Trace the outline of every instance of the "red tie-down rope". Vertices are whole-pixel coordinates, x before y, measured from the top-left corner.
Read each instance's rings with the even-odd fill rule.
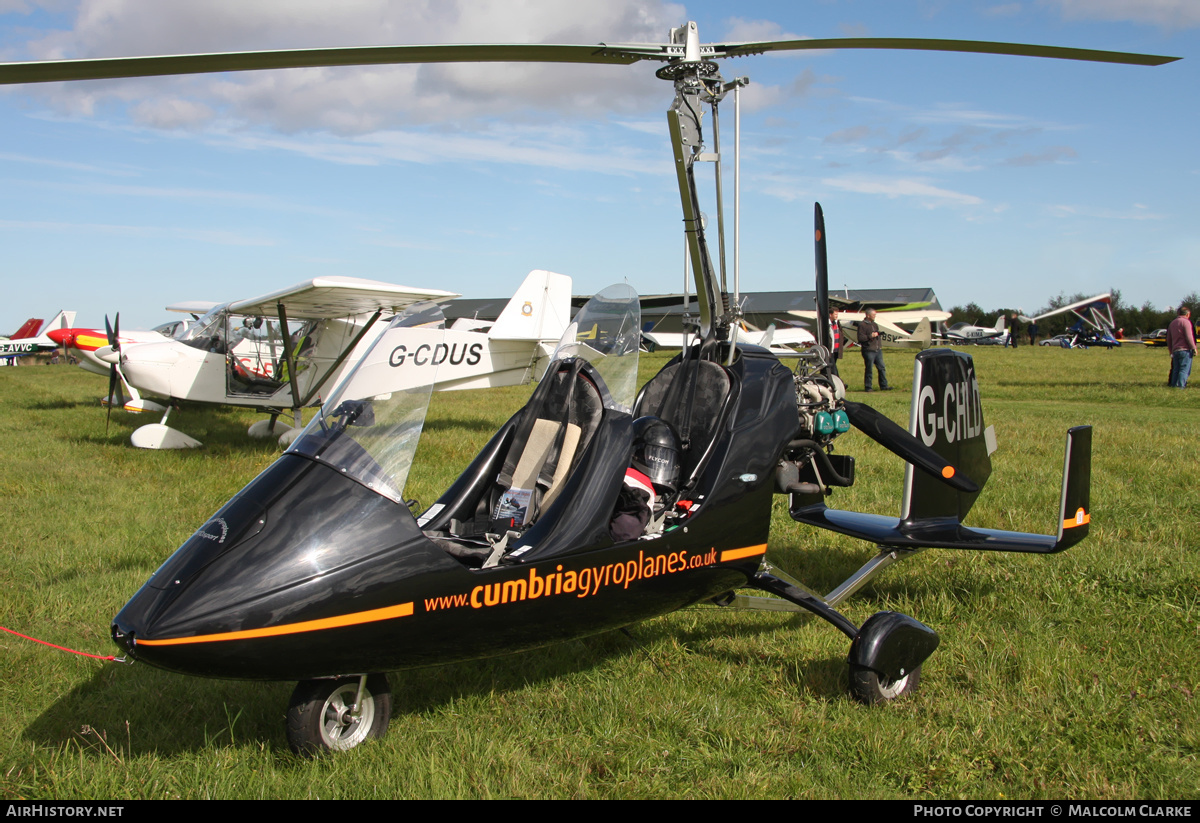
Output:
[[[72,649],[35,638],[7,628],[0,625],[0,630],[25,639],[44,645],[67,652],[90,658],[108,661],[121,662],[126,662],[124,657],[119,658],[112,655],[105,656],[92,654]]]

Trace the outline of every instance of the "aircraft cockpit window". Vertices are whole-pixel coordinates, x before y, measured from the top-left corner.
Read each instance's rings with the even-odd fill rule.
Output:
[[[289,321],[287,334],[282,334],[280,322],[276,318],[225,314],[224,337],[228,361],[227,380],[227,394],[244,396],[272,395],[312,365],[312,354],[322,327],[318,321]]]
[[[304,455],[329,465],[393,501],[403,503],[402,491],[419,441],[436,374],[436,367],[423,371],[402,368],[395,352],[422,345],[438,346],[444,337],[444,323],[438,306],[420,303],[395,318],[371,346],[357,367],[340,383],[288,452]]]
[[[640,334],[640,301],[636,291],[626,284],[614,284],[597,293],[583,306],[560,340],[550,362],[574,356],[587,360],[602,376],[616,408],[627,411],[632,408],[636,391]]]

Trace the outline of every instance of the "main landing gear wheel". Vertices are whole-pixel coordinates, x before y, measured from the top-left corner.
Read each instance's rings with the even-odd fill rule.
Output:
[[[920,681],[920,665],[898,680],[890,681],[875,671],[866,667],[850,665],[850,690],[854,698],[867,705],[872,705],[892,700],[916,690]]]
[[[331,680],[311,680],[299,682],[292,695],[287,714],[287,735],[290,748],[296,753],[312,755],[329,751],[341,751],[353,748],[368,738],[379,738],[385,733],[391,716],[391,695],[386,676],[382,674],[368,675],[357,712],[353,709],[361,681],[357,676]]]

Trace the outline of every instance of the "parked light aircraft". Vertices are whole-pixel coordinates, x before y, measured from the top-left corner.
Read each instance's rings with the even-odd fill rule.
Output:
[[[113,345],[126,346],[141,343],[160,342],[170,336],[156,330],[147,331],[141,330],[125,331],[116,336],[110,335],[109,330],[75,327],[52,329],[47,335],[66,351],[75,353],[80,367],[87,371],[107,376],[114,373],[114,364],[100,358],[98,352]],[[121,391],[113,392],[114,386],[110,386],[110,394],[101,399],[102,404],[110,406],[114,403],[128,412],[165,412],[167,406],[142,397],[138,390],[125,381],[118,366],[115,373],[121,384]]]
[[[879,310],[875,318],[884,347],[926,349],[931,345],[933,324],[943,322],[950,317],[950,313],[938,310],[887,311]],[[865,319],[864,311],[847,311],[839,309],[839,325],[848,341],[855,341],[858,324]],[[818,312],[805,310],[791,310],[789,314],[815,321]],[[903,327],[912,326],[911,330]]]
[[[418,302],[449,300],[459,295],[441,290],[412,288],[349,277],[316,278],[261,297],[218,305],[175,339],[101,347],[96,357],[112,366],[122,383],[153,397],[259,408],[271,415],[249,428],[253,437],[279,436],[285,446],[300,432],[300,409],[320,402],[374,341],[384,326],[376,321]],[[420,344],[398,346],[392,354],[393,365],[416,380],[436,366],[439,391],[519,384],[530,379],[540,358],[544,361],[569,321],[570,278],[543,270],[530,273],[495,323],[483,332],[473,320],[445,331],[443,341],[436,349]],[[200,442],[166,425],[171,409],[168,404],[161,422],[136,429],[130,441],[140,448],[193,448]],[[295,428],[278,423],[279,416],[290,409]]]
[[[769,350],[778,357],[789,357],[797,355],[799,350],[815,345],[816,339],[812,333],[804,329],[796,327],[779,328],[773,325],[764,330],[754,328],[742,321],[737,336],[738,341],[743,344],[760,346]],[[661,332],[642,332],[642,338],[652,344],[654,349],[682,349],[684,345],[685,335],[681,333]],[[696,334],[686,336],[691,341],[696,341]]]
[[[0,358],[11,365],[16,357],[55,350],[59,345],[49,334],[56,330],[68,327],[74,322],[76,311],[60,311],[49,323],[43,324],[40,319],[30,317],[10,338],[0,341]]]
[[[1115,332],[1115,322],[1112,312],[1112,293],[1105,293],[1056,308],[1032,318],[1023,318],[1035,322],[1039,322],[1047,318],[1069,312],[1077,317],[1077,321],[1066,331],[1071,335],[1065,348],[1086,348],[1094,346],[1101,346],[1111,349],[1122,345]]]
[[[1002,313],[992,328],[969,324],[964,322],[955,324],[944,331],[940,336],[947,341],[960,343],[976,343],[983,340],[989,340],[999,338],[1004,338],[1007,333],[1005,326],[1005,318]]]
[[[772,51],[850,47],[965,51],[1158,65],[1173,58],[1013,44],[867,38],[702,44],[692,21],[661,44],[420,45],[0,64],[0,83],[310,66],[483,61],[615,63],[662,62],[657,75],[675,87],[668,125],[699,310],[699,338],[636,393],[629,384],[637,351],[637,299],[630,289],[597,295],[596,320],[576,319],[533,395],[434,504],[416,518],[401,496],[435,375],[422,386],[403,382],[395,352],[411,358],[401,317],[329,400],[292,447],[214,515],[161,566],[113,619],[112,639],[134,659],[184,674],[238,679],[299,680],[287,714],[289,745],[302,752],[350,748],[386,730],[392,705],[385,672],[514,652],[625,626],[695,604],[815,614],[849,637],[850,689],[865,703],[892,700],[916,688],[923,663],[940,643],[935,631],[905,614],[879,611],[858,627],[836,607],[888,566],[925,548],[1046,553],[1063,551],[1087,536],[1090,522],[1090,426],[1068,431],[1063,488],[1051,535],[966,527],[963,522],[990,474],[996,433],[984,425],[982,399],[970,355],[945,349],[917,354],[908,431],[865,404],[849,401],[829,362],[827,237],[820,205],[815,210],[818,340],[795,373],[759,346],[736,345],[737,310],[709,253],[695,176],[696,164],[720,157],[717,104],[745,80],[723,81],[716,59]],[[836,589],[822,597],[766,560],[775,492],[786,495],[793,520],[869,542],[880,551]],[[833,440],[853,426],[908,462],[900,518],[828,508],[829,493],[855,483],[854,457],[832,450]],[[638,540],[613,535],[613,517],[628,470],[641,453],[662,470],[662,496]],[[677,433],[659,452],[638,437],[648,416]],[[717,238],[724,237],[718,162]]]

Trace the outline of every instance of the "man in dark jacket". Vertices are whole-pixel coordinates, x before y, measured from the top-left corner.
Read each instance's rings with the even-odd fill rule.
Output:
[[[882,340],[878,326],[875,322],[876,312],[874,308],[867,308],[865,312],[865,319],[858,324],[857,337],[858,342],[862,349],[865,370],[864,375],[864,387],[867,392],[872,392],[872,363],[878,372],[880,391],[892,390],[887,380],[886,371],[882,356]]]

